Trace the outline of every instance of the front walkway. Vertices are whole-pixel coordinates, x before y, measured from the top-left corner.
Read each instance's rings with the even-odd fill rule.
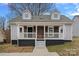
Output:
[[[35,47],[32,53],[31,52],[27,53],[0,53],[0,56],[60,56],[55,52],[48,52],[47,48],[45,47]]]
[[[38,56],[60,56],[55,52],[48,52],[48,51],[46,47],[35,47],[33,51],[33,55]]]

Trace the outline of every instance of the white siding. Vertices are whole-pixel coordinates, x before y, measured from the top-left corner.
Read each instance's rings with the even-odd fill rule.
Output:
[[[79,37],[79,22],[74,22],[73,27],[73,36],[78,37]]]
[[[72,25],[65,25],[64,34],[64,40],[72,40]]]
[[[11,25],[11,40],[17,40],[17,26],[15,25]]]
[[[74,18],[73,29],[73,36],[78,37],[79,37],[79,16],[75,16]]]

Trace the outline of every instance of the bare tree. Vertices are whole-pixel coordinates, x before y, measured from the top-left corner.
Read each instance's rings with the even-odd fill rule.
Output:
[[[25,10],[26,8],[31,11],[32,15],[39,15],[44,12],[49,10],[53,4],[54,3],[12,3],[8,4],[8,5],[13,15],[14,14],[16,16],[21,16],[24,9]]]
[[[0,16],[0,28],[4,30],[5,30],[5,21],[6,21],[5,17]]]

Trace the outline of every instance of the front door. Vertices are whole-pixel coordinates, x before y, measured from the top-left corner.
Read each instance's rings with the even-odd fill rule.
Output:
[[[44,27],[42,26],[37,26],[37,40],[43,40],[44,36]]]

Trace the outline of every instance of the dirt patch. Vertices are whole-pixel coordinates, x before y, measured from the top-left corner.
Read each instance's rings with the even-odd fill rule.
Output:
[[[13,53],[17,52],[15,53],[27,52],[32,52],[34,48],[34,46],[29,46],[19,47],[15,45],[7,44],[2,44],[4,45],[0,45],[0,52],[3,53]]]

